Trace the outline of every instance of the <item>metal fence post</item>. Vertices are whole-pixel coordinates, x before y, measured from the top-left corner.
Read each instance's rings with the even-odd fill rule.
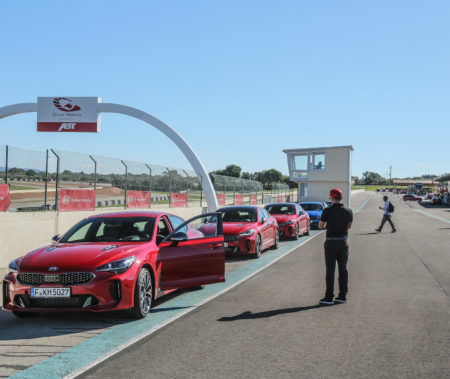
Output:
[[[55,156],[57,160],[57,164],[56,181],[55,192],[56,190],[55,197],[55,210],[58,211],[59,209],[59,193],[58,195],[59,187],[59,180],[60,162],[60,158],[56,152],[52,149],[50,149],[51,151]]]
[[[46,153],[46,160],[45,179],[45,185],[44,183],[45,188],[44,193],[44,211],[48,210],[47,209],[47,205],[48,187],[48,168],[49,152],[47,148]]]
[[[144,165],[149,169],[149,185],[150,199],[149,208],[151,208],[151,194],[152,178],[152,171],[151,167],[147,164]]]
[[[186,174],[187,182],[186,192],[187,196],[187,207],[189,203],[189,177],[188,173],[184,170],[181,170]]]
[[[170,170],[166,167],[166,169],[169,175],[169,208],[171,208],[171,203],[172,187],[172,174]]]
[[[5,156],[5,184],[8,184],[8,152],[9,148],[8,150],[8,145],[6,145]]]
[[[127,198],[128,180],[128,168],[124,161],[122,159],[121,162],[125,167],[125,177],[124,194],[124,209],[128,208],[127,207]]]
[[[89,155],[90,159],[94,162],[94,191],[96,191],[97,175],[97,162],[93,157],[92,155]]]

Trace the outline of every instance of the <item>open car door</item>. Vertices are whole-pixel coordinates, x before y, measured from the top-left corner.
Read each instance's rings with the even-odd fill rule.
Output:
[[[225,281],[225,251],[223,234],[222,217],[220,213],[210,213],[194,217],[179,226],[159,244],[158,263],[161,266],[159,288],[163,290],[191,287]]]

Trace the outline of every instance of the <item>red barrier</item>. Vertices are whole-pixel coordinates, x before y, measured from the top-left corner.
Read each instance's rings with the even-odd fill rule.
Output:
[[[243,195],[239,194],[235,194],[235,205],[243,205]]]
[[[257,205],[257,196],[255,195],[250,195],[250,204],[253,205]]]
[[[171,196],[171,207],[173,208],[182,207],[186,207],[188,206],[188,202],[187,193],[172,193]]]
[[[218,205],[221,206],[225,206],[225,194],[216,194],[218,202]]]
[[[7,211],[10,205],[10,198],[9,185],[7,184],[0,184],[0,211]]]
[[[283,201],[283,196],[282,195],[278,195],[278,203],[284,202]]]
[[[77,189],[61,189],[58,191],[59,197],[59,211],[65,211],[88,210],[95,210],[95,190]]]
[[[151,196],[151,192],[149,191],[140,191],[131,190],[127,191],[127,208],[149,208],[151,200],[150,201]]]

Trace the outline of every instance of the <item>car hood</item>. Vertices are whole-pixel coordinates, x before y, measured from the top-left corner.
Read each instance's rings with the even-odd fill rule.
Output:
[[[276,220],[278,224],[288,222],[286,221],[292,220],[296,220],[296,216],[294,215],[282,215],[272,214],[272,218],[273,216]]]
[[[82,270],[95,270],[98,266],[111,261],[120,259],[137,254],[137,251],[141,249],[143,244],[129,243],[124,243],[117,242],[113,243],[75,243],[50,245],[33,251],[24,256],[21,260],[19,267],[20,271],[34,272],[37,271],[48,272],[50,267],[57,267],[54,273],[68,272]],[[149,242],[144,244],[148,246]]]
[[[305,211],[309,214],[310,218],[313,218],[320,217],[322,213],[322,211]]]
[[[227,223],[223,223],[223,233],[228,235],[233,234],[239,234],[249,229],[254,228],[256,229],[257,225],[257,223],[253,223],[249,222],[245,223],[239,223],[225,222]]]

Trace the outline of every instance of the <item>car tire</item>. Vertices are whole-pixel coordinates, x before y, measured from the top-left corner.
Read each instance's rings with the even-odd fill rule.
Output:
[[[143,267],[140,271],[135,283],[134,300],[134,305],[131,311],[132,316],[137,319],[141,319],[146,317],[150,310],[152,305],[153,299],[153,286],[151,274],[147,268]]]
[[[273,246],[272,245],[272,249],[276,250],[277,248],[278,250],[279,244],[279,233],[278,229],[276,229],[275,234],[275,242]]]
[[[37,316],[38,313],[36,312],[21,311],[16,310],[14,311],[11,312],[17,317],[20,318],[31,318]]]
[[[295,233],[294,240],[298,240],[300,236],[300,227],[299,223],[296,224]]]
[[[255,247],[255,251],[253,255],[253,258],[258,259],[260,257],[262,249],[262,241],[260,235],[258,234],[256,238]]]

